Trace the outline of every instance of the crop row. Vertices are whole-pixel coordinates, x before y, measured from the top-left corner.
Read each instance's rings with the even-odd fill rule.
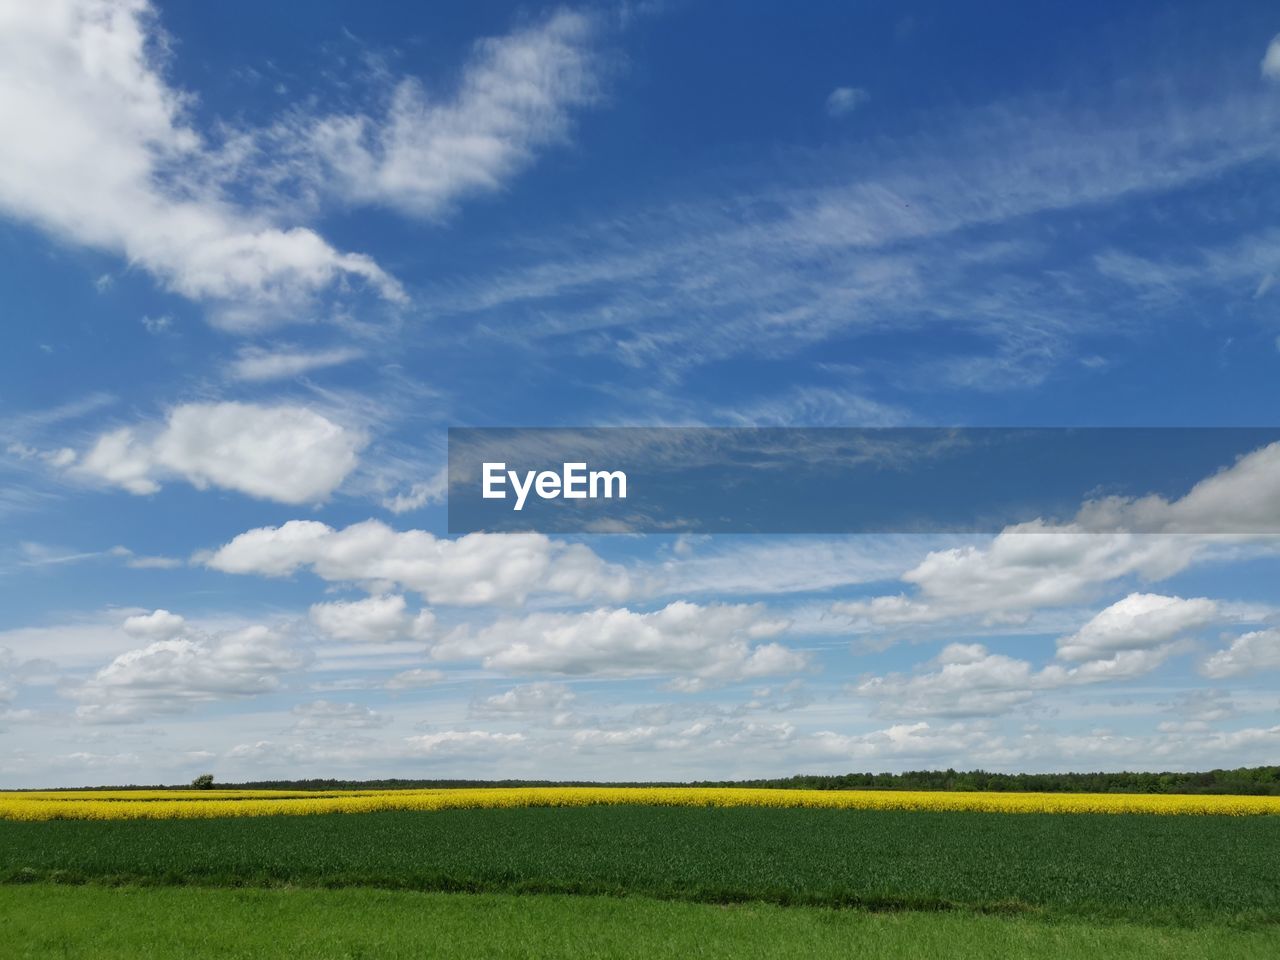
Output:
[[[1161,922],[1184,919],[1280,923],[1280,817],[1010,816],[963,812],[596,806],[375,813],[363,816],[245,817],[199,820],[0,821],[0,882],[38,881],[216,885],[361,886],[417,890],[629,894],[717,902],[761,900],[787,904],[933,908],[953,906],[1143,917]]]

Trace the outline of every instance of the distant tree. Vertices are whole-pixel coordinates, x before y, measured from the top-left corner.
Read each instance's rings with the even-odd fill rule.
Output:
[[[214,776],[210,773],[206,773],[198,776],[193,780],[191,786],[195,789],[212,789],[214,784]]]

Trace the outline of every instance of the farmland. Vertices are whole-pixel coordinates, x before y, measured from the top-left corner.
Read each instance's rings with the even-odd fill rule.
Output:
[[[441,894],[357,889],[234,889],[72,887],[39,885],[0,887],[0,931],[12,960],[44,960],[49,957],[101,960],[352,960],[418,960],[423,957],[462,960],[679,960],[694,956],[710,960],[820,960],[860,956],[899,960],[933,957],[970,957],[985,960],[1093,960],[1097,957],[1172,960],[1228,957],[1232,960],[1264,960],[1275,957],[1274,932],[1213,926],[1189,928],[1071,922],[1045,923],[1029,919],[950,913],[878,913],[751,904],[728,907],[633,898]]]
[[[660,787],[571,787],[550,787],[321,791],[225,790],[57,791],[0,793],[0,819],[23,820],[80,819],[164,819],[470,809],[543,807],[637,806],[729,808],[740,807],[988,812],[995,813],[1210,815],[1243,816],[1280,814],[1280,797],[1215,795],[1012,793],[865,790],[843,791],[750,788]]]
[[[635,895],[670,900],[897,909],[952,910],[1176,924],[1271,924],[1280,922],[1280,817],[1022,814],[1015,816],[979,812],[733,807],[579,806],[387,812],[352,815],[0,822],[0,879],[6,882],[129,883],[156,885],[357,887],[446,892]]]
[[[0,793],[0,934],[24,957],[373,957],[726,957],[947,956],[1084,958],[1098,955],[1171,958],[1273,956],[1280,906],[1280,799],[1274,796],[1003,793],[729,788],[525,787],[374,790],[121,790]]]

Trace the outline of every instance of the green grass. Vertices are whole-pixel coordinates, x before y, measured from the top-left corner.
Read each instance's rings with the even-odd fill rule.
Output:
[[[777,904],[992,912],[1142,921],[1153,924],[1274,924],[1280,922],[1280,818],[1039,815],[865,811],[597,807],[159,821],[0,823],[0,880],[257,886],[370,887],[461,892],[608,894],[720,903],[763,901]]]
[[[754,904],[725,907],[634,898],[436,894],[355,889],[336,890],[71,887],[33,884],[0,888],[0,937],[5,957],[20,960],[91,958],[98,960],[248,960],[372,960],[470,958],[557,960],[699,958],[911,958],[1094,960],[1098,957],[1163,960],[1250,960],[1277,957],[1274,932],[1211,927],[1166,929],[1118,924],[1056,923],[965,914],[881,913]]]

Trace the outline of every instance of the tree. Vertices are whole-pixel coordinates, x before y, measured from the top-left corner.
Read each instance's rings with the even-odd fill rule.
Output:
[[[195,789],[212,789],[214,782],[214,776],[210,773],[206,773],[198,776],[193,780],[191,786]]]

